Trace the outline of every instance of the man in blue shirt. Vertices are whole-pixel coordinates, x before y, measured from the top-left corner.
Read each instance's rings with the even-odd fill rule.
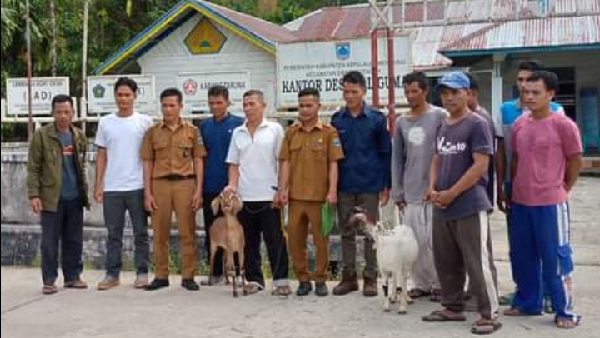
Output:
[[[364,99],[366,92],[366,80],[360,72],[352,71],[342,76],[343,96],[347,105],[332,116],[332,124],[338,131],[345,158],[339,162],[338,205],[338,222],[342,238],[342,249],[343,275],[342,280],[333,290],[333,295],[345,295],[358,289],[356,266],[356,241],[357,229],[346,223],[352,209],[357,206],[364,207],[372,220],[377,220],[379,215],[379,203],[386,204],[389,198],[389,189],[391,185],[390,167],[391,159],[391,140],[387,128],[386,117],[380,112],[366,105]],[[366,266],[363,275],[363,296],[377,296],[377,266],[376,253],[373,242],[365,238],[364,243],[364,249]]]
[[[496,120],[494,124],[496,129],[497,146],[495,158],[497,190],[497,201],[498,209],[506,214],[508,236],[510,236],[510,231],[511,223],[510,212],[507,212],[510,207],[510,191],[511,183],[510,170],[511,166],[512,150],[510,146],[511,130],[514,122],[528,110],[523,104],[520,94],[518,98],[503,103],[498,114],[496,114]],[[522,92],[524,85],[529,77],[535,72],[543,69],[543,64],[535,60],[521,62],[518,67],[517,78],[517,87],[520,93]],[[500,297],[500,305],[511,305],[514,292]],[[560,114],[564,114],[563,106],[555,102],[551,102],[551,111]],[[551,310],[550,299],[546,300],[545,308]]]
[[[208,101],[212,117],[200,124],[200,139],[204,144],[207,154],[204,165],[203,196],[203,215],[206,234],[205,247],[207,254],[206,258],[210,257],[210,237],[209,230],[215,218],[220,215],[214,215],[210,205],[213,199],[219,195],[222,190],[226,187],[228,180],[228,166],[225,162],[233,130],[243,124],[243,118],[233,115],[228,112],[229,103],[229,93],[227,88],[223,86],[218,85],[209,88],[208,95]],[[208,281],[202,281],[203,286],[218,283],[223,277],[222,252],[218,252],[215,257],[215,264],[211,268],[211,274]]]

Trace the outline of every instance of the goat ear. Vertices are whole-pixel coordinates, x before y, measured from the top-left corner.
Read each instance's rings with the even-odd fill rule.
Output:
[[[219,209],[220,198],[218,197],[217,197],[213,199],[211,203],[211,206],[213,214],[215,217],[218,213]]]

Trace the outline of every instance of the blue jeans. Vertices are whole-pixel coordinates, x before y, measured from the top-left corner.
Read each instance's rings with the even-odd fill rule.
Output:
[[[83,207],[79,198],[71,201],[59,201],[56,212],[46,211],[42,211],[41,216],[42,237],[41,242],[42,270],[42,277],[44,285],[50,285],[54,284],[58,275],[59,240],[61,243],[61,249],[62,253],[61,262],[65,282],[70,282],[78,279],[83,269],[82,253],[83,231]]]
[[[106,245],[107,252],[106,257],[106,265],[107,275],[117,278],[122,268],[122,260],[123,232],[125,224],[125,213],[128,213],[132,224],[134,235],[134,252],[137,274],[148,274],[149,249],[148,228],[148,214],[144,207],[144,196],[143,189],[138,190],[118,192],[105,192],[103,199],[103,213],[105,222],[108,232],[108,239]]]

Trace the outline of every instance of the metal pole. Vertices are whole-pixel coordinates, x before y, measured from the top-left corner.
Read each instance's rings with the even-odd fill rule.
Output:
[[[388,85],[388,126],[390,134],[392,134],[395,128],[395,82],[394,41],[394,36],[392,28],[388,27],[386,30],[387,34],[387,43]]]
[[[27,94],[28,110],[28,140],[31,141],[34,132],[34,128],[32,114],[32,63],[31,40],[31,35],[30,8],[30,4],[29,0],[26,0],[26,32],[27,54],[26,56],[27,60],[27,82],[28,90]]]
[[[371,46],[372,68],[371,72],[372,72],[371,76],[372,80],[372,106],[377,107],[379,106],[379,94],[378,57],[378,26],[375,26],[371,33]]]
[[[86,107],[84,107],[87,103],[87,70],[88,48],[88,30],[89,4],[90,0],[84,0],[83,19],[83,31],[82,70],[82,93],[81,97],[84,99],[81,102],[80,111],[80,115],[83,110],[86,110]],[[82,123],[82,128],[85,134],[86,128],[86,124],[85,119]]]

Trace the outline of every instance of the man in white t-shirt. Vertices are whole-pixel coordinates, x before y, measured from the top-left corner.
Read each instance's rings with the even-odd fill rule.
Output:
[[[94,199],[99,203],[103,203],[103,209],[104,219],[108,232],[106,260],[106,276],[98,285],[98,290],[107,290],[119,285],[119,276],[122,265],[123,230],[125,225],[125,212],[129,214],[134,233],[134,252],[137,275],[134,286],[140,289],[145,287],[148,283],[148,258],[149,254],[148,233],[148,215],[144,207],[143,176],[143,168],[140,156],[140,150],[144,134],[152,124],[152,120],[149,116],[134,112],[133,107],[137,94],[138,87],[136,82],[130,78],[122,77],[117,80],[114,87],[114,93],[119,112],[101,118],[98,127],[95,143],[98,147],[97,151]]]
[[[226,161],[229,165],[229,185],[226,189],[238,191],[243,202],[243,208],[238,215],[244,229],[245,241],[245,274],[248,284],[245,288],[246,292],[251,294],[263,289],[265,285],[262,269],[262,263],[260,251],[261,233],[264,238],[273,275],[273,294],[285,296],[290,294],[288,283],[288,256],[286,243],[281,226],[281,215],[278,203],[279,195],[277,191],[278,173],[278,157],[284,136],[283,127],[277,123],[264,120],[265,105],[262,91],[250,90],[243,94],[243,109],[246,116],[246,122],[234,130],[232,136]]]

